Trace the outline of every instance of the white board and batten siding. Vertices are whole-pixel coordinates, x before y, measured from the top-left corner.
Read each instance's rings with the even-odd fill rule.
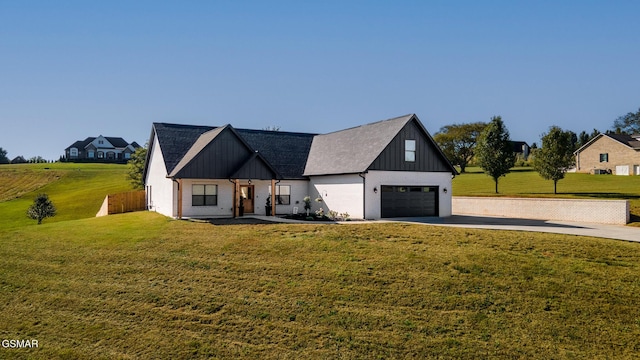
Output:
[[[177,186],[171,179],[167,178],[167,172],[163,155],[156,137],[150,150],[150,163],[148,166],[145,182],[145,189],[147,193],[147,208],[152,211],[155,211],[169,217],[174,217],[177,215],[175,212],[176,207],[174,203],[174,196],[177,192]]]

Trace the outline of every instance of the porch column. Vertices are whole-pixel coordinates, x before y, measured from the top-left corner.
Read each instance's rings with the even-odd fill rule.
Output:
[[[240,180],[235,178],[234,183],[234,218],[239,216],[239,209],[241,193],[240,190]]]
[[[275,196],[276,190],[275,183],[276,185],[275,179],[272,179],[271,182],[271,215],[275,217],[276,215],[276,207]]]

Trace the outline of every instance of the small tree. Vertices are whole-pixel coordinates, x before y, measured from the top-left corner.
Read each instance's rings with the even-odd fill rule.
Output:
[[[147,153],[147,148],[145,144],[145,147],[138,148],[132,155],[130,159],[127,164],[129,168],[128,171],[128,176],[132,185],[137,189],[144,189],[144,181],[143,176],[145,165]]]
[[[573,154],[574,146],[572,143],[572,133],[568,131],[564,131],[560,128],[556,126],[552,126],[548,133],[542,135],[542,147],[535,152],[533,163],[534,168],[545,180],[553,180],[554,184],[554,194],[557,194],[557,182],[564,178],[566,172],[570,167],[574,165],[575,161]]]
[[[485,172],[494,179],[495,185],[495,192],[498,193],[498,181],[500,177],[505,176],[514,165],[516,158],[509,136],[509,133],[504,124],[500,116],[494,116],[479,136],[476,151],[477,163]]]
[[[56,215],[56,209],[55,207],[49,198],[48,195],[43,193],[38,195],[32,204],[27,211],[27,216],[32,219],[38,221],[38,224],[41,224],[43,220],[48,217],[52,217]]]

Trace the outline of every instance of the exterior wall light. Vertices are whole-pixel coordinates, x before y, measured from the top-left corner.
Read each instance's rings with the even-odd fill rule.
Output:
[[[445,194],[448,192],[447,188],[444,188],[443,191]]]
[[[373,192],[377,194],[378,192],[378,191],[377,187],[374,187],[373,190]]]

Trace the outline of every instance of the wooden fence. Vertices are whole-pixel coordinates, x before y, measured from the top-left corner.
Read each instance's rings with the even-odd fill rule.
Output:
[[[114,214],[137,211],[141,211],[146,209],[146,197],[144,189],[138,191],[134,191],[122,193],[107,195],[102,205],[100,210],[95,216],[104,216]]]

